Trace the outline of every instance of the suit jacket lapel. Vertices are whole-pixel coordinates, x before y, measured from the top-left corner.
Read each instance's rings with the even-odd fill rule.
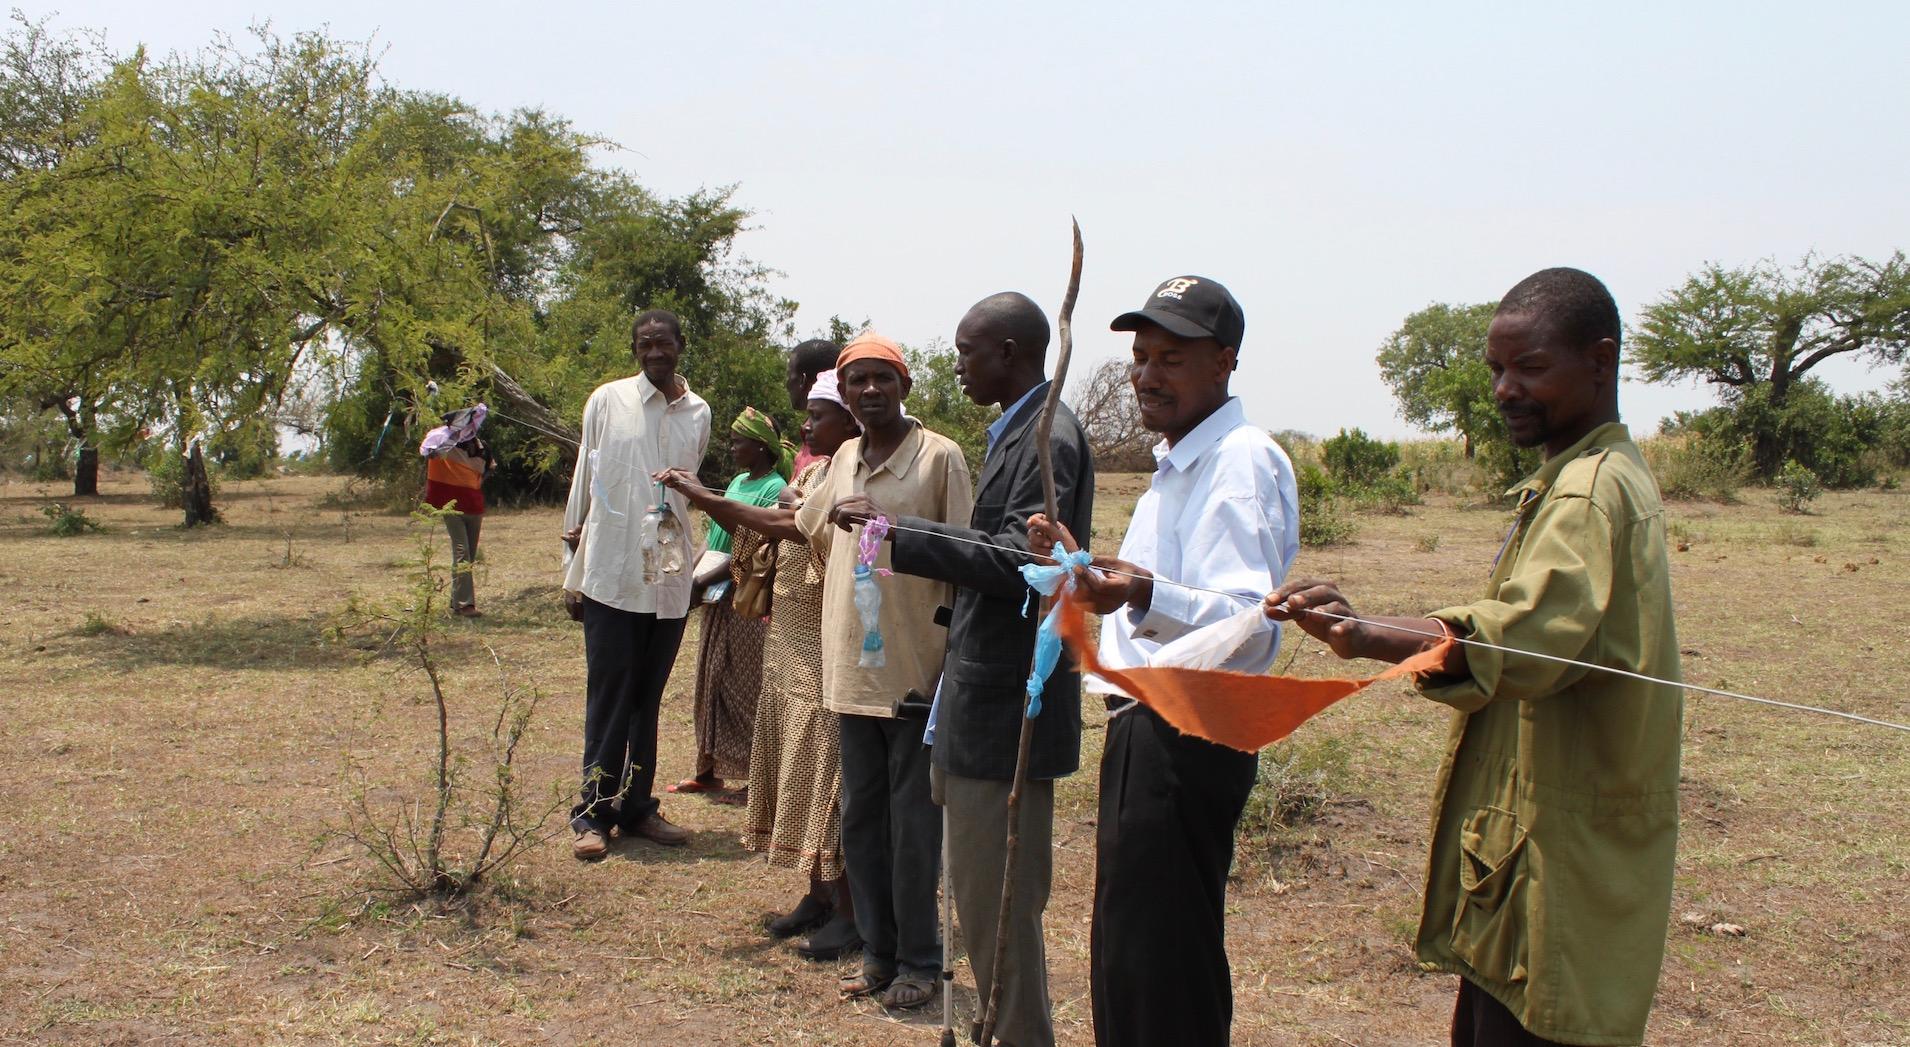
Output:
[[[1034,431],[1036,421],[1045,407],[1040,401],[1028,405],[1003,434],[993,453],[988,455],[982,475],[977,488],[977,502],[981,501],[981,493],[987,489],[1010,460],[1018,454],[1020,446]]]

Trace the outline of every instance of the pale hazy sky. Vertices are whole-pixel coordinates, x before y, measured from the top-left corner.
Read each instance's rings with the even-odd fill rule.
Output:
[[[1881,257],[1910,243],[1910,6],[1884,3],[1280,4],[542,4],[92,0],[23,7],[30,18],[56,11],[55,28],[98,27],[114,49],[189,50],[262,19],[282,33],[325,26],[336,38],[377,42],[383,75],[397,86],[450,92],[487,111],[540,106],[627,147],[609,158],[668,195],[730,183],[755,217],[743,251],[784,273],[775,290],[800,302],[799,331],[813,334],[832,314],[864,319],[907,343],[947,337],[969,303],[999,289],[1026,290],[1053,313],[1066,281],[1068,215],[1080,217],[1088,250],[1076,326],[1077,368],[1127,352],[1127,338],[1105,327],[1167,276],[1198,273],[1228,284],[1249,320],[1235,387],[1257,424],[1329,434],[1344,425],[1405,436],[1373,354],[1406,314],[1429,303],[1492,300],[1533,269],[1582,266],[1606,280],[1628,318],[1709,259],[1735,265],[1815,251]],[[1654,388],[1628,383],[1623,407],[1635,428],[1714,399],[1709,387]],[[1841,390],[1875,387],[1885,378],[1848,366],[1824,373]]]

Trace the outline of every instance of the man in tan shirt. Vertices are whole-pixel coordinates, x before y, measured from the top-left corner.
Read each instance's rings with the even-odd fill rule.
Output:
[[[926,720],[896,716],[903,699],[913,692],[925,701],[936,689],[947,637],[935,613],[952,602],[952,588],[945,583],[899,575],[880,578],[880,630],[885,666],[860,667],[864,630],[853,602],[859,529],[845,517],[834,527],[825,511],[800,513],[798,522],[827,566],[823,603],[823,693],[826,707],[840,715],[842,742],[842,840],[858,931],[864,942],[862,969],[839,986],[845,996],[876,994],[885,1007],[917,1007],[933,999],[940,961],[936,906],[941,827],[929,784],[929,751],[922,742]],[[864,494],[893,513],[948,523],[968,520],[973,506],[969,474],[960,447],[900,413],[911,382],[900,348],[881,336],[865,332],[844,349],[837,363],[842,391],[864,432],[838,449],[829,477],[807,502],[823,510],[851,494]],[[887,568],[890,553],[884,545],[875,566]]]

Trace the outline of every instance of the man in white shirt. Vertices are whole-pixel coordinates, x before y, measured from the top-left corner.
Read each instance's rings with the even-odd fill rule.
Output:
[[[637,375],[604,384],[591,393],[582,416],[582,438],[565,513],[565,602],[572,616],[583,623],[587,669],[582,794],[572,813],[575,857],[591,861],[606,855],[611,828],[670,846],[686,843],[690,833],[664,819],[653,793],[660,701],[685,628],[696,549],[685,549],[686,568],[653,584],[645,583],[640,545],[641,521],[663,489],[650,478],[667,468],[695,470],[704,455],[710,432],[710,408],[675,371],[683,348],[680,321],[667,310],[640,313],[633,327],[632,352],[641,369]],[[673,490],[664,494],[680,522],[691,520],[687,500]],[[695,541],[686,526],[685,542]]]
[[[1203,277],[1181,276],[1162,282],[1141,309],[1116,317],[1112,329],[1134,332],[1131,378],[1144,426],[1164,437],[1154,450],[1159,466],[1133,515],[1118,558],[1096,557],[1095,565],[1127,574],[1081,573],[1079,589],[1103,619],[1099,657],[1113,667],[1143,666],[1163,644],[1250,607],[1263,586],[1282,582],[1299,548],[1297,487],[1290,460],[1265,432],[1250,425],[1228,388],[1244,329],[1243,311],[1223,285]],[[1098,1047],[1173,1043],[1190,1047],[1224,1047],[1230,1040],[1232,993],[1224,942],[1225,892],[1237,822],[1257,775],[1257,756],[1183,735],[1143,705],[1110,697],[1110,721],[1102,763],[1091,953],[1092,1001]],[[1270,627],[1239,648],[1222,667],[1242,673],[1265,673],[1271,667],[1280,636]],[[1030,525],[1032,550],[1047,553],[1067,532],[1038,516]],[[1238,599],[1168,584],[1168,579],[1236,595]]]

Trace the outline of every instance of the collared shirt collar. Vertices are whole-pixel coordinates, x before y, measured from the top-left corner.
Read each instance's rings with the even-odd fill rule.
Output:
[[[661,390],[648,379],[647,373],[640,370],[636,376],[640,399],[646,401],[662,394]],[[691,391],[687,380],[679,373],[676,377],[686,395]],[[679,397],[677,401],[670,401],[666,399],[666,404],[680,401],[683,397]]]
[[[885,470],[899,479],[906,478],[917,458],[923,445],[922,426],[919,421],[910,418],[910,429],[894,452],[878,466],[869,469],[861,455],[859,443],[855,459],[857,470],[866,470],[871,475]]]
[[[1509,497],[1528,491],[1541,494],[1549,488],[1568,463],[1592,450],[1630,439],[1628,428],[1621,422],[1609,422],[1595,428],[1570,447],[1546,459],[1542,465],[1522,482],[1505,492]],[[1521,505],[1531,499],[1521,496]]]
[[[1049,382],[1045,380],[1031,389],[1003,412],[1001,416],[988,426],[986,432],[986,447],[985,454],[991,454],[999,441],[1013,421],[1026,406],[1038,398],[1045,397]]]
[[[1170,448],[1164,439],[1155,446],[1154,453],[1160,467],[1184,471],[1191,469],[1206,452],[1214,446],[1229,432],[1245,423],[1244,408],[1240,397],[1231,397]]]

